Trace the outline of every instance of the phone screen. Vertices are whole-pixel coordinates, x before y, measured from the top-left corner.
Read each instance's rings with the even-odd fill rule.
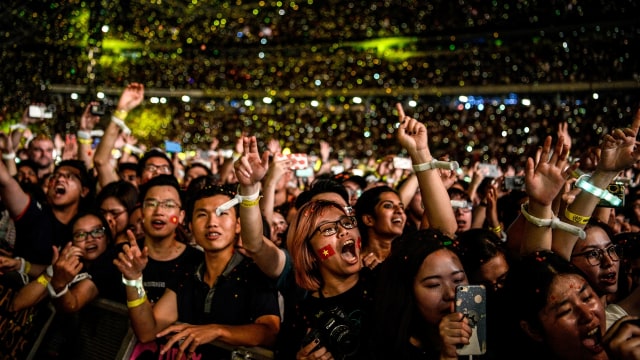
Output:
[[[456,288],[455,307],[455,311],[462,313],[468,318],[469,324],[472,329],[472,334],[469,345],[460,346],[457,350],[458,355],[483,355],[486,351],[486,290],[484,286],[480,285],[461,285]]]

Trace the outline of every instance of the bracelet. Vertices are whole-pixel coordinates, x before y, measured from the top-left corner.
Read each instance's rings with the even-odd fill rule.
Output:
[[[46,276],[45,274],[41,274],[36,280],[36,282],[42,285],[46,288],[47,288],[50,281]]]
[[[141,298],[135,299],[136,300],[127,301],[127,307],[130,309],[137,307],[143,304],[147,301],[147,297],[146,293],[144,293]]]
[[[114,110],[113,116],[119,119],[124,120],[125,120],[128,115],[128,112],[123,110],[116,110],[115,112]]]
[[[123,151],[128,154],[134,153],[137,154],[143,154],[144,152],[143,150],[133,145],[126,143],[123,147]]]
[[[19,123],[17,123],[10,126],[10,131],[18,130],[22,130],[23,131],[28,129],[28,128],[25,124]]]
[[[229,210],[231,208],[240,203],[245,207],[251,207],[256,205],[259,201],[260,197],[260,193],[259,191],[251,195],[245,196],[239,194],[239,187],[238,192],[235,197],[226,202],[219,206],[216,210],[216,215],[219,216],[225,211]]]
[[[79,138],[77,139],[78,143],[85,145],[91,145],[93,143],[92,139]]]
[[[53,287],[50,282],[47,284],[47,288],[51,297],[54,298],[59,298],[66,294],[68,292],[69,288],[68,284],[66,285],[65,286],[60,292],[56,293],[55,289]]]
[[[3,153],[2,155],[2,159],[5,160],[14,160],[16,156],[15,152],[10,152],[12,153]]]
[[[145,290],[144,290],[142,274],[139,278],[131,280],[127,279],[122,274],[122,283],[127,286],[134,287],[136,288],[138,295],[139,299],[140,298],[145,295]]]
[[[490,227],[489,230],[498,235],[501,235],[503,229],[501,225],[499,225],[495,227]]]
[[[421,163],[422,164],[411,165],[415,173],[429,170],[434,169],[440,169],[455,170],[459,168],[459,165],[457,161],[451,161],[453,162],[445,161],[441,161],[433,159],[429,162]]]
[[[569,220],[575,223],[581,224],[582,225],[586,225],[589,221],[591,217],[589,216],[584,216],[576,214],[570,211],[567,206],[564,213],[565,217]]]
[[[252,207],[258,205],[262,196],[261,196],[254,200],[242,200],[242,203],[241,201],[240,206],[245,207]]]
[[[592,178],[588,175],[582,175],[578,180],[575,185],[577,187],[591,194],[596,197],[606,201],[613,206],[618,206],[621,204],[622,200],[611,194],[608,190],[599,188],[588,181]]]
[[[113,123],[122,129],[123,133],[127,135],[131,134],[131,131],[124,122],[123,120],[115,116],[112,116],[111,121]]]
[[[521,206],[521,212],[522,214],[528,222],[538,227],[549,227],[552,229],[557,229],[565,231],[577,236],[581,239],[585,239],[586,235],[585,231],[581,228],[577,226],[562,222],[559,218],[555,216],[550,219],[541,219],[536,217],[532,215],[528,212],[528,203],[523,203]]]
[[[92,133],[88,131],[79,130],[76,135],[79,140],[82,139],[90,139],[92,138],[91,134]]]

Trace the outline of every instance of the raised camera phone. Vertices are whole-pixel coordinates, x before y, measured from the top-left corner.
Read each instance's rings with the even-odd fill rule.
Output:
[[[469,325],[472,329],[472,334],[469,345],[460,346],[457,350],[458,355],[483,355],[486,351],[486,290],[484,286],[480,285],[461,285],[456,288],[455,305],[455,311],[462,313],[468,318]]]
[[[104,105],[92,105],[90,109],[91,114],[97,116],[101,116],[105,115],[106,111],[106,109]]]
[[[625,207],[625,196],[626,188],[623,182],[613,182],[608,185],[607,190],[612,194],[617,197],[621,200],[620,204],[616,206],[611,205],[608,201],[604,200],[605,199],[600,200],[597,206],[602,207]]]
[[[497,165],[494,164],[482,163],[478,165],[478,169],[485,177],[492,178],[498,178],[500,175],[500,171]]]
[[[506,176],[504,179],[504,189],[508,191],[509,190],[525,191],[525,180],[524,176]]]
[[[412,161],[410,158],[402,157],[394,157],[393,160],[393,166],[395,169],[412,170]]]
[[[53,117],[53,112],[49,110],[46,106],[38,105],[31,105],[29,106],[28,115],[29,117],[37,119],[49,119]]]

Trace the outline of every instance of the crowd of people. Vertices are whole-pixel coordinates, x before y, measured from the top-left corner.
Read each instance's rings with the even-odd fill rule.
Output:
[[[599,145],[586,149],[587,135],[562,122],[530,138],[524,160],[507,164],[492,156],[470,163],[458,161],[459,154],[431,147],[437,129],[446,127],[447,114],[411,114],[399,103],[392,109],[398,126],[384,129],[405,155],[371,161],[359,169],[349,157],[332,159],[329,143],[322,143],[317,159],[283,152],[278,139],[260,139],[260,134],[244,134],[236,139],[231,155],[212,149],[203,156],[188,159],[134,142],[128,125],[145,97],[144,84],[131,83],[123,90],[105,128],[97,132],[102,117],[91,112],[96,102],[88,103],[79,119],[76,137],[68,137],[59,151],[52,137],[30,133],[29,125],[37,120],[24,111],[23,122],[1,137],[0,193],[3,209],[0,224],[0,286],[3,296],[0,324],[16,327],[18,317],[37,323],[36,309],[50,302],[58,312],[40,347],[39,358],[76,358],[78,335],[72,319],[87,315],[81,311],[99,297],[125,305],[137,342],[132,358],[154,357],[228,359],[235,347],[258,347],[272,350],[274,358],[291,359],[453,359],[470,354],[484,358],[640,359],[637,261],[640,221],[636,138],[640,125],[640,114],[625,116],[599,133]],[[21,345],[4,338],[2,353],[20,357]],[[470,308],[461,307],[463,292],[472,292]],[[519,111],[520,122],[528,115]]]

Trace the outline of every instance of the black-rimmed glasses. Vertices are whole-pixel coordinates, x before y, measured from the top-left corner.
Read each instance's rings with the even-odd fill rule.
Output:
[[[600,265],[605,254],[605,251],[612,261],[620,261],[621,249],[618,245],[613,244],[609,246],[604,249],[593,249],[580,253],[571,255],[574,257],[585,257],[588,263],[593,266],[597,266]]]

